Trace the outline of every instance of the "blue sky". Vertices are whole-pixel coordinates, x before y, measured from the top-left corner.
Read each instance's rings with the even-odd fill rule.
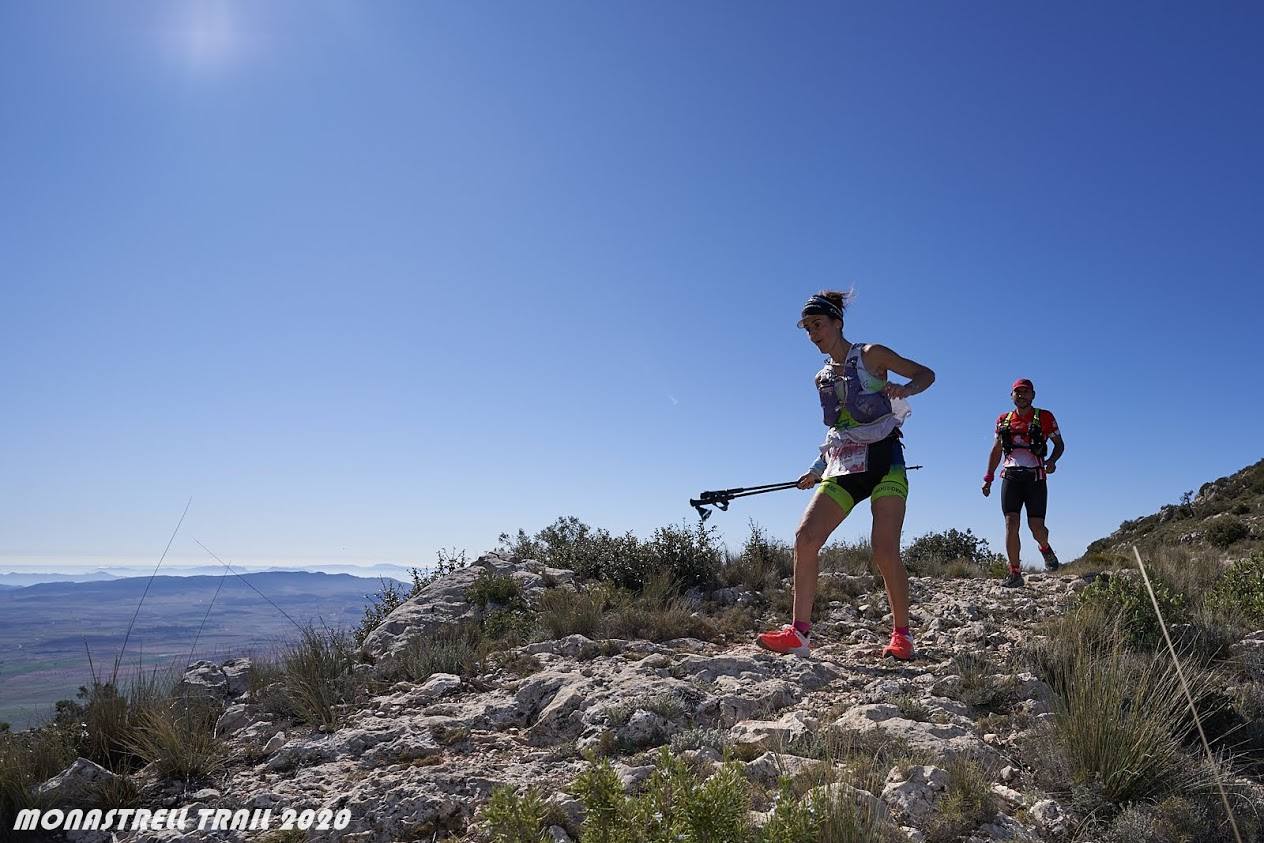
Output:
[[[563,514],[638,535],[693,516],[686,499],[704,489],[792,480],[811,462],[823,432],[811,379],[821,358],[794,325],[803,299],[818,288],[857,288],[847,336],[888,345],[939,373],[905,427],[909,459],[916,463],[905,535],[967,526],[1001,546],[999,502],[978,495],[992,428],[1015,376],[1028,376],[1061,423],[1069,450],[1051,484],[1050,530],[1064,559],[1119,525],[1262,456],[1251,422],[1264,412],[1257,346],[1264,244],[1263,10],[1257,3],[973,4],[143,2],[71,5],[0,2],[0,361],[0,567],[157,559],[189,495],[194,501],[172,556],[206,563],[195,537],[225,559],[432,562],[437,548],[491,549],[500,531],[535,530]],[[783,492],[739,502],[712,521],[739,543],[750,519],[789,539],[808,493]],[[843,539],[868,534],[867,506],[839,529]]]

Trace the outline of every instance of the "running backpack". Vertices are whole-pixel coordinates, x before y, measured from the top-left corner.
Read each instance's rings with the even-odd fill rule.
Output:
[[[1040,423],[1040,408],[1033,408],[1033,416],[1025,432],[1029,443],[1027,446],[1015,445],[1013,440],[1014,432],[1011,428],[1011,424],[1016,417],[1016,411],[1011,411],[998,423],[996,432],[1000,440],[1003,451],[1007,456],[1016,448],[1028,449],[1038,459],[1043,459],[1047,452],[1047,442]]]

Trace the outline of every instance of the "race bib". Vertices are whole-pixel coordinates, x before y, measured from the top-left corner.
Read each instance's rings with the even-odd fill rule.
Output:
[[[837,446],[830,448],[827,454],[827,460],[826,477],[862,473],[867,470],[868,444],[846,441]]]

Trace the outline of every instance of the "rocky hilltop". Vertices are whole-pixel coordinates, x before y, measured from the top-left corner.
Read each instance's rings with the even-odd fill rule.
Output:
[[[1158,512],[1126,521],[1110,535],[1090,544],[1085,555],[1086,560],[1115,560],[1129,557],[1134,543],[1143,551],[1174,547],[1219,551],[1240,555],[1264,547],[1264,459],[1233,474],[1204,483],[1196,490],[1186,492],[1179,503],[1162,506]]]
[[[660,839],[596,835],[576,781],[587,771],[590,806],[594,768],[606,764],[629,795],[654,786],[655,769],[676,758],[697,782],[731,779],[750,802],[738,811],[753,830],[794,806],[845,807],[853,832],[807,832],[777,839],[1070,841],[1139,839],[1232,839],[1214,796],[1182,797],[1181,784],[1156,779],[1149,791],[1115,787],[1120,779],[1077,781],[1074,728],[1096,702],[1059,667],[1085,631],[1059,621],[1087,593],[1129,582],[1129,576],[1028,575],[1026,588],[1006,590],[991,578],[912,577],[910,585],[919,658],[909,664],[876,658],[891,626],[879,580],[867,575],[825,572],[812,658],[778,657],[755,648],[744,633],[710,641],[689,637],[655,641],[570,635],[523,644],[485,659],[476,676],[439,671],[413,681],[394,681],[410,653],[431,652],[449,630],[484,616],[496,603],[471,598],[492,577],[511,580],[523,606],[557,605],[560,594],[576,600],[596,584],[535,561],[490,554],[435,581],[394,611],[364,639],[355,700],[335,705],[330,723],[302,724],[267,703],[271,688],[241,663],[194,665],[184,678],[185,689],[219,707],[214,733],[227,749],[227,764],[200,779],[180,781],[152,764],[133,776],[140,804],[156,807],[343,811],[346,828],[306,832],[77,832],[69,839],[84,841],[336,841],[529,840]],[[1218,661],[1220,694],[1264,701],[1264,629],[1235,634]],[[781,615],[746,587],[687,592],[683,603],[694,616],[745,609],[761,622]],[[1250,763],[1224,763],[1222,772],[1247,839],[1255,839],[1264,790]],[[540,827],[512,837],[488,817],[488,804],[499,787],[541,799]],[[41,789],[46,800],[69,806],[85,784],[111,775],[83,759]],[[1174,769],[1200,767],[1186,727],[1162,751],[1184,753]],[[1264,722],[1244,704],[1229,709],[1239,734],[1264,734]],[[1121,723],[1151,702],[1135,684],[1113,710]],[[1163,837],[1181,812],[1211,837]],[[1106,742],[1128,740],[1108,715],[1098,724]],[[1110,696],[1110,686],[1088,689],[1091,697]]]

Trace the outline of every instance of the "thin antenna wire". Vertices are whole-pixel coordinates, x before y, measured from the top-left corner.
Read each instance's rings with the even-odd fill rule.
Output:
[[[1151,585],[1146,568],[1135,544],[1133,546],[1134,554],[1155,611],[1159,619],[1162,632],[1195,723],[1223,804],[1237,843],[1243,843],[1225,790],[1220,778],[1219,769],[1208,742],[1195,704],[1175,649],[1168,632],[1167,624],[1163,617],[1154,591]]]
[[[117,678],[118,671],[131,633],[138,616],[140,609],[155,578],[187,514],[192,500],[190,496],[179,520],[142,594],[128,628],[121,648],[115,660],[111,676],[110,684],[114,684]]]
[[[203,631],[216,600],[221,591],[229,571],[228,565],[225,563],[225,569],[221,577],[216,591],[212,597],[198,630],[194,637],[188,658],[188,661],[191,665],[196,647]]]
[[[226,569],[240,579],[285,617],[301,632],[306,632],[303,626],[296,621],[278,605],[257,588],[256,586],[239,573],[232,569],[231,565],[223,560],[194,537],[193,541],[201,547],[216,560],[225,565]]]

